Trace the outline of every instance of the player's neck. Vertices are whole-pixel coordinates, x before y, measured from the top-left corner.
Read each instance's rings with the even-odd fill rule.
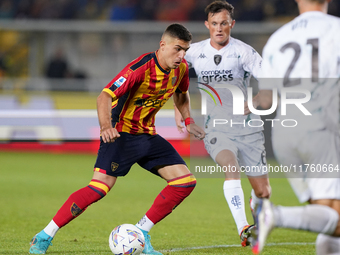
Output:
[[[306,12],[317,11],[327,14],[328,7],[328,3],[320,4],[307,2],[301,1],[299,4],[299,8],[300,14],[301,14]]]
[[[170,71],[172,69],[168,67],[167,68],[164,66],[167,66],[161,53],[158,49],[155,53],[156,53],[157,60],[159,64],[162,68],[162,69],[166,71]]]
[[[210,40],[210,44],[214,49],[219,50],[220,50],[229,44],[230,40],[230,36],[227,41],[221,44],[219,44],[215,42],[211,39]]]

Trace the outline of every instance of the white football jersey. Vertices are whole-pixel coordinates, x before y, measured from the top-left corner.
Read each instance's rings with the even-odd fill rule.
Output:
[[[206,102],[205,128],[210,130],[227,132],[233,135],[244,135],[254,133],[263,130],[259,116],[253,114],[247,115],[233,115],[233,97],[231,91],[226,88],[218,88],[218,86],[225,85],[235,86],[242,95],[245,102],[248,97],[247,90],[252,75],[257,79],[260,70],[262,59],[260,55],[250,46],[237,39],[230,37],[230,41],[226,46],[219,50],[212,47],[210,43],[210,38],[196,43],[192,43],[185,57],[190,67],[194,68],[198,78],[198,84],[191,84],[191,86],[197,86],[200,90],[203,101]],[[226,122],[224,124],[216,124],[214,128],[214,119],[220,119],[220,123]],[[218,97],[214,92],[209,86],[216,90]]]
[[[280,94],[281,88],[290,89],[307,89],[311,94],[311,99],[302,105],[309,111],[312,116],[307,116],[294,105],[288,105],[287,110],[287,115],[281,115],[281,105],[279,100],[279,105],[277,119],[292,119],[296,120],[298,124],[292,131],[299,130],[318,130],[326,128],[338,133],[339,109],[339,85],[338,81],[340,76],[340,19],[336,17],[319,12],[314,11],[304,13],[282,27],[271,36],[264,48],[263,52],[262,77],[266,78],[258,82],[260,89],[272,89],[276,87]],[[301,97],[305,97],[300,93],[287,94],[286,98],[295,99]]]

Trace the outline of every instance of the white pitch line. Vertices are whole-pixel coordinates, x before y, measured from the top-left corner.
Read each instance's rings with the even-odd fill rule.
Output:
[[[163,250],[160,252],[173,252],[189,250],[198,250],[203,249],[222,248],[226,248],[237,247],[241,247],[241,245],[237,244],[232,244],[230,245],[223,245],[205,246],[193,247],[179,248],[175,248],[168,250]],[[315,245],[315,243],[314,242],[310,243],[289,242],[285,242],[287,243],[269,243],[265,245],[268,246],[272,246],[295,245]]]

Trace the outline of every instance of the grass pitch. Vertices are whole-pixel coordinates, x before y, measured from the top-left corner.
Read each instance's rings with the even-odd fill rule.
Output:
[[[90,182],[96,155],[80,155],[20,153],[0,152],[1,171],[0,169],[0,254],[27,254],[30,240],[34,235],[46,226],[69,195],[76,190],[85,186]],[[151,230],[152,242],[155,249],[167,254],[181,255],[190,254],[252,254],[250,249],[241,247],[235,224],[232,217],[222,191],[223,179],[212,178],[208,179],[199,178],[196,188],[190,196],[171,214]],[[166,182],[135,165],[126,177],[118,179],[117,183],[105,198],[89,207],[81,216],[60,230],[46,254],[112,254],[108,245],[108,238],[111,231],[115,226],[124,223],[130,223],[135,224],[146,212],[156,196],[165,186]],[[315,254],[315,247],[313,243],[316,238],[316,234],[306,232],[283,229],[275,229],[269,238],[263,254]],[[271,180],[273,193],[272,202],[283,205],[295,205],[299,204],[286,179],[276,178]],[[242,179],[246,201],[251,189],[247,179]],[[248,204],[246,208],[249,223],[253,223]]]

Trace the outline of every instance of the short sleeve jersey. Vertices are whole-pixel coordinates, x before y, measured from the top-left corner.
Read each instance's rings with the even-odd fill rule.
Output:
[[[155,115],[174,93],[186,93],[189,85],[188,66],[184,59],[178,68],[165,71],[158,61],[157,52],[144,54],[127,65],[103,90],[112,96],[112,125],[116,128],[118,132],[124,132],[132,134],[140,134],[145,133],[153,135],[156,134],[155,125]]]
[[[191,45],[185,57],[188,62],[190,68],[194,68],[198,79],[197,87],[200,88],[201,95],[206,98],[207,105],[206,128],[213,129],[218,129],[218,131],[224,131],[234,135],[243,135],[261,131],[263,127],[250,127],[246,122],[252,119],[259,119],[259,116],[252,114],[248,116],[240,115],[233,115],[233,95],[229,89],[222,88],[218,88],[218,84],[225,84],[235,86],[242,92],[244,101],[247,101],[247,89],[249,86],[252,74],[256,79],[260,72],[262,58],[252,47],[241,41],[234,38],[230,37],[230,41],[226,46],[219,50],[212,47],[210,43],[210,38]],[[227,120],[228,122],[239,123],[232,126],[230,124],[213,127],[213,118]],[[207,95],[207,90],[213,95],[207,84],[215,89],[220,96],[222,104]]]
[[[259,84],[260,89],[270,89],[277,88],[280,94],[281,88],[298,89],[307,89],[311,94],[311,99],[303,105],[312,115],[306,117],[294,105],[286,110],[287,114],[285,118],[300,121],[298,126],[308,130],[313,130],[327,128],[333,129],[338,133],[339,109],[339,85],[338,81],[340,76],[340,19],[336,17],[319,12],[314,11],[303,13],[276,31],[269,39],[263,50],[262,78]],[[287,94],[287,98],[293,99],[302,95]],[[282,111],[279,103],[278,115]]]

